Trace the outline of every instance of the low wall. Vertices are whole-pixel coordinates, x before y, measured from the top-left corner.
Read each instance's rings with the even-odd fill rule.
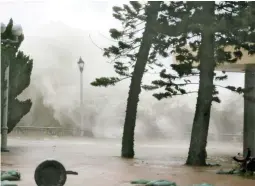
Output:
[[[79,132],[77,129],[73,129],[58,127],[42,127],[24,126],[18,126],[13,129],[13,131],[8,135],[15,136],[38,136],[36,135],[43,136],[60,136],[58,137],[65,136],[73,136],[78,135],[78,131]]]
[[[81,136],[81,130],[77,129],[66,128],[60,127],[44,127],[24,126],[18,126],[14,128],[14,130],[8,135],[12,136],[29,137],[37,136],[41,136],[54,137],[54,136],[61,137],[74,137]],[[209,133],[208,136],[208,141],[217,141],[215,140],[224,141],[229,141],[242,142],[243,139],[242,134],[217,134]],[[191,133],[186,132],[184,135],[186,140],[189,140],[190,138]],[[84,136],[87,136],[85,131]],[[165,137],[167,138],[171,138],[171,137],[170,135],[169,137]],[[176,135],[175,137],[172,137],[174,139],[176,139]],[[163,132],[158,131],[161,133]]]

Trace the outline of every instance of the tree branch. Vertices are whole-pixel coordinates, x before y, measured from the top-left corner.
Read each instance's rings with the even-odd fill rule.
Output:
[[[132,48],[124,53],[121,54],[114,57],[114,59],[113,59],[109,62],[107,63],[112,63],[121,57],[123,57],[130,52],[139,47],[141,46],[139,45],[133,47]],[[124,52],[123,50],[122,52]]]
[[[126,32],[133,29],[135,28],[127,28],[129,29],[123,28],[123,32]],[[137,25],[133,25],[136,27],[146,22],[144,21],[140,21],[142,22],[135,24]],[[125,31],[125,29],[126,29],[126,30]]]
[[[187,94],[198,93],[198,91],[191,91],[181,94],[179,93],[174,95],[174,96],[177,95],[183,95]]]
[[[96,78],[96,80],[90,83],[93,86],[101,86],[106,87],[110,85],[113,86],[117,83],[126,79],[131,78],[131,76],[126,76],[126,77],[119,79],[121,78],[113,77],[106,77]]]
[[[241,90],[240,92],[232,89],[230,86],[224,86],[216,84],[213,85],[216,87],[223,88],[228,90],[233,91],[240,94]],[[182,86],[189,85],[193,85],[191,84],[198,85],[200,84],[198,83],[184,83],[180,84],[173,84],[176,85]]]
[[[103,51],[104,51],[104,49],[98,46],[92,39],[90,34],[89,33],[89,37],[92,43],[98,48]]]
[[[161,99],[175,96],[188,94],[197,93],[199,92],[197,91],[191,91],[189,92],[181,93],[171,94],[170,92],[160,93],[156,93],[152,95],[156,98],[156,99],[161,100]]]

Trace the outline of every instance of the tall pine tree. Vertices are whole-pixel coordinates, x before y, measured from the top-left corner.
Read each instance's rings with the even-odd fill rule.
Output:
[[[105,86],[112,85],[126,78],[131,78],[131,82],[128,95],[126,113],[123,132],[122,145],[122,149],[121,156],[127,158],[134,158],[134,134],[136,121],[137,107],[139,100],[139,95],[141,91],[141,86],[143,75],[148,70],[146,67],[152,64],[160,65],[155,62],[156,54],[149,53],[156,35],[152,28],[153,24],[156,22],[161,2],[150,2],[145,5],[141,5],[139,2],[131,1],[129,6],[124,4],[123,8],[119,7],[114,7],[114,17],[121,21],[124,28],[121,32],[116,29],[111,29],[110,31],[112,38],[118,40],[118,46],[112,46],[105,49],[104,55],[109,57],[114,56],[113,60],[114,64],[115,72],[123,78],[116,77],[106,78],[97,78],[95,82],[90,83],[94,86]],[[138,27],[142,24],[142,28]]]
[[[220,2],[218,5],[213,2],[176,2],[171,4],[166,8],[167,12],[164,16],[167,21],[159,23],[153,27],[157,31],[165,34],[173,38],[171,41],[174,45],[174,50],[176,57],[180,64],[173,64],[172,68],[177,71],[180,78],[186,75],[192,75],[192,69],[197,62],[200,77],[196,110],[194,118],[188,159],[186,163],[189,165],[206,165],[206,147],[209,124],[211,105],[212,101],[221,102],[217,96],[218,92],[215,85],[213,84],[213,80],[223,80],[227,78],[226,74],[218,78],[214,72],[216,65],[225,62],[234,63],[242,57],[241,46],[240,38],[233,34],[233,30],[238,30],[237,33],[240,34],[240,21],[238,16],[247,6],[247,2]],[[177,77],[170,74],[166,74],[164,69],[160,75],[163,80],[153,81],[153,86],[144,86],[148,89],[165,87],[166,92],[153,95],[159,99],[173,96],[179,93],[171,87],[185,86],[193,83],[188,80],[184,80],[184,83],[175,83],[174,81]],[[242,94],[243,89],[230,86],[224,88],[227,88]],[[225,47],[230,45],[235,47],[235,52],[225,51]],[[177,14],[179,18],[173,25],[173,21],[169,22],[170,18],[176,20]],[[185,89],[180,89],[182,93],[186,93]],[[186,41],[194,36],[193,41]],[[219,13],[215,15],[217,9]]]

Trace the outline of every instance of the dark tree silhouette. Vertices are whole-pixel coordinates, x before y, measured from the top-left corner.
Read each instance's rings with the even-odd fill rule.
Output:
[[[209,124],[211,105],[212,101],[221,102],[217,95],[218,93],[214,80],[223,80],[228,77],[224,74],[218,77],[214,72],[216,66],[226,62],[230,63],[234,63],[242,57],[241,48],[248,50],[251,53],[252,44],[246,43],[252,39],[247,39],[251,34],[244,33],[244,28],[248,29],[247,26],[253,24],[252,21],[248,22],[244,22],[244,14],[247,10],[248,2],[220,2],[216,4],[213,2],[173,2],[166,8],[168,12],[162,16],[166,17],[157,25],[154,25],[154,29],[159,32],[174,38],[169,42],[173,42],[176,59],[180,64],[171,64],[172,68],[177,72],[178,76],[174,76],[166,73],[166,70],[162,70],[160,76],[162,79],[157,81],[153,81],[151,86],[144,86],[148,89],[157,88],[165,88],[165,92],[154,94],[157,99],[168,98],[179,93],[171,87],[179,88],[182,94],[188,93],[184,90],[177,87],[193,84],[198,84],[184,78],[182,83],[176,83],[175,80],[186,75],[194,75],[193,68],[196,63],[199,72],[198,95],[195,116],[193,121],[193,125],[190,145],[188,158],[186,164],[191,165],[206,165],[206,148]],[[240,93],[244,91],[241,87],[226,86],[227,89]],[[174,24],[169,24],[169,19],[177,20],[177,16],[179,20]],[[234,51],[226,51],[226,46],[230,46],[234,47]],[[250,16],[251,12],[246,15],[246,18]],[[216,15],[216,9],[218,12]]]
[[[9,94],[8,117],[8,132],[11,132],[21,119],[24,116],[30,111],[32,104],[30,99],[24,101],[20,101],[17,97],[19,95],[29,86],[30,82],[30,78],[32,70],[33,65],[33,61],[27,56],[22,52],[18,50],[19,47],[24,39],[24,35],[20,35],[18,39],[18,43],[7,46],[5,43],[1,43],[2,54],[1,52],[1,73],[2,75],[1,79],[2,87],[1,85],[2,93],[6,87],[5,77],[4,76],[6,68],[8,65],[8,61],[10,61],[10,69]],[[13,20],[11,19],[8,24],[5,32],[1,34],[1,39],[14,39],[14,36],[12,34]],[[1,95],[1,100],[2,102],[1,107],[1,111],[3,114],[4,100],[3,93]]]
[[[119,31],[116,29],[110,29],[111,37],[118,40],[118,46],[112,46],[105,49],[105,56],[111,57],[111,55],[115,56],[113,61],[114,63],[115,72],[120,75],[122,79],[117,77],[105,78],[106,77],[100,78],[90,84],[94,86],[104,86],[113,85],[124,79],[131,78],[131,82],[127,102],[126,114],[125,118],[122,142],[122,149],[121,156],[127,158],[134,158],[134,133],[136,121],[137,107],[139,100],[139,95],[141,91],[141,85],[144,72],[147,72],[146,65],[149,64],[155,64],[156,54],[150,55],[150,51],[156,34],[152,28],[153,24],[156,22],[161,2],[148,2],[144,7],[137,2],[131,1],[129,6],[124,4],[123,8],[119,7],[113,7],[114,12],[113,16],[121,21],[124,27],[123,31]],[[145,25],[145,28],[138,28],[139,25]],[[128,61],[123,58],[124,57],[128,58]],[[122,56],[122,61],[119,60]],[[140,33],[144,30],[143,34]]]
[[[188,158],[186,163],[189,165],[206,165],[206,147],[212,101],[219,102],[217,87],[223,87],[214,85],[214,80],[223,80],[228,78],[224,71],[222,76],[217,76],[214,72],[216,66],[226,62],[230,63],[234,63],[243,56],[241,49],[249,50],[250,55],[254,49],[253,44],[249,43],[252,39],[252,32],[246,32],[254,29],[253,24],[253,20],[249,17],[254,14],[251,9],[252,3],[248,6],[248,2],[220,2],[215,4],[215,2],[188,2],[178,1],[180,2],[161,3],[159,18],[156,23],[151,25],[151,29],[156,32],[152,45],[153,46],[148,59],[153,59],[151,64],[155,64],[157,54],[166,57],[171,53],[175,53],[176,58],[179,64],[172,64],[171,67],[176,73],[168,73],[166,69],[163,69],[160,74],[161,79],[152,82],[152,85],[144,85],[143,89],[152,90],[165,88],[164,92],[153,94],[158,99],[160,99],[194,92],[187,92],[184,86],[194,84],[198,84],[199,88],[195,115],[193,123],[192,134]],[[120,81],[120,78],[113,77],[109,79],[105,78],[98,79],[91,85],[101,85],[106,86]],[[127,71],[129,68],[121,66],[118,62],[115,66],[117,73],[121,72],[121,76],[126,76],[122,80],[135,75],[133,74],[122,73],[123,69]],[[112,47],[105,52],[111,52],[118,56],[125,54],[116,47]],[[243,87],[226,86],[225,88],[239,93],[243,93]],[[199,83],[192,82],[188,79],[183,77],[199,75]],[[114,30],[116,39],[120,37],[126,32],[121,32]],[[226,46],[233,46],[235,51],[227,51]],[[194,64],[197,64],[197,69],[199,72],[193,72]],[[121,15],[115,16],[121,20],[125,20]],[[138,19],[145,17],[141,15],[135,15]],[[116,11],[123,10],[117,7]],[[245,22],[244,17],[249,19]],[[180,77],[182,81],[180,84]]]

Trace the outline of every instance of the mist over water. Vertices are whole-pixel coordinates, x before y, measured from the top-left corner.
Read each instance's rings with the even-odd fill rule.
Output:
[[[84,123],[86,129],[91,129],[96,137],[121,137],[125,114],[127,96],[130,81],[126,80],[113,87],[105,88],[94,87],[89,84],[97,77],[108,76],[114,76],[113,68],[102,55],[102,51],[93,44],[93,42],[97,44],[101,47],[106,47],[111,43],[98,33],[70,27],[60,22],[52,22],[34,31],[34,33],[26,36],[21,48],[26,54],[30,55],[34,62],[34,66],[31,79],[31,83],[28,89],[22,94],[21,99],[26,98],[31,98],[33,102],[31,112],[24,117],[19,125],[46,126],[63,126],[68,127],[75,126],[80,127],[80,101],[79,73],[77,62],[80,56],[85,60],[84,78]],[[137,137],[146,138],[161,137],[166,138],[176,138],[180,139],[185,136],[184,132],[190,132],[194,115],[197,94],[176,97],[159,101],[152,97],[152,92],[141,91],[137,117],[136,134]],[[242,128],[243,104],[242,96],[220,89],[221,104],[213,103],[212,110],[210,128],[210,132],[217,134],[222,133],[238,133]],[[220,84],[231,84],[237,86],[243,86],[243,74],[229,74],[229,81]],[[158,75],[146,74],[143,81],[148,83]],[[165,66],[169,66],[171,60],[165,60]],[[93,40],[92,43],[89,34]],[[216,134],[215,138],[219,138]]]

